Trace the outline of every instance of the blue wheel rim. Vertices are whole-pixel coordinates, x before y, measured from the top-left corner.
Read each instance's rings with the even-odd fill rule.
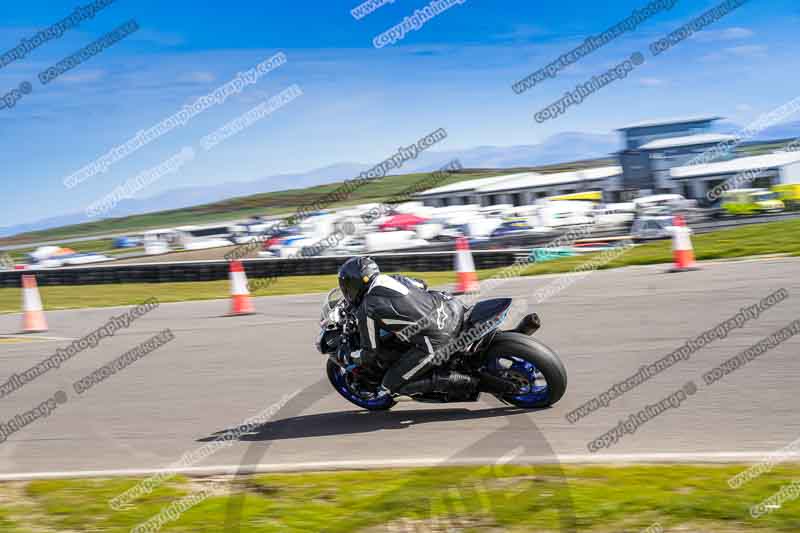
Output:
[[[334,371],[334,380],[337,391],[353,403],[364,408],[378,408],[387,406],[393,401],[391,396],[385,396],[381,398],[366,398],[352,389],[347,379],[347,374],[344,369],[338,368]]]
[[[550,392],[546,379],[539,369],[532,363],[520,357],[503,355],[493,359],[490,367],[493,373],[500,377],[511,379],[520,385],[520,394],[508,397],[518,405],[534,405],[539,404],[547,400]],[[506,368],[500,366],[499,359],[512,361],[511,367]]]

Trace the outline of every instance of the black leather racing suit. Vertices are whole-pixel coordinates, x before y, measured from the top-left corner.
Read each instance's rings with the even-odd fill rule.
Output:
[[[383,379],[382,386],[393,392],[399,392],[405,384],[421,379],[433,366],[433,353],[440,347],[448,343],[451,338],[459,333],[464,315],[464,304],[444,292],[429,291],[423,282],[402,276],[391,276],[380,274],[373,279],[356,313],[360,334],[360,343],[363,359],[368,360],[376,358],[390,366]]]

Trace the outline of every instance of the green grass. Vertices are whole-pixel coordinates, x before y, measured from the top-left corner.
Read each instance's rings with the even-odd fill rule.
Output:
[[[226,489],[205,499],[163,527],[166,532],[216,533],[224,530],[228,498],[235,498],[242,506],[240,527],[242,532],[385,531],[389,524],[407,526],[394,531],[431,531],[436,524],[441,532],[445,523],[464,531],[556,532],[566,523],[581,532],[638,532],[658,522],[667,531],[788,532],[800,529],[800,503],[790,502],[757,520],[751,517],[748,510],[800,475],[800,465],[783,465],[736,490],[728,488],[727,480],[747,467],[738,465],[666,465],[662,466],[528,466],[456,467],[348,472],[261,475],[221,481]],[[65,531],[127,532],[183,496],[207,486],[210,480],[175,477],[120,511],[113,511],[106,502],[137,483],[137,479],[59,480],[0,483],[0,525],[3,531],[34,531],[42,533]]]
[[[731,229],[726,229],[693,236],[692,240],[695,255],[698,260],[729,259],[760,255],[779,254],[800,255],[800,219],[786,221],[749,225]],[[607,264],[599,265],[600,269],[618,268],[626,266],[668,263],[673,260],[670,240],[664,240],[637,246]],[[530,275],[567,272],[599,254],[582,255],[531,265],[524,270],[522,275]]]
[[[143,283],[72,286],[45,286],[40,288],[45,310],[128,305],[132,305],[155,295],[162,302],[168,302],[225,298],[229,296],[228,280],[208,282]],[[722,259],[781,253],[800,256],[800,219],[762,224],[757,224],[699,235],[693,238],[696,256],[700,260]],[[273,283],[252,292],[256,296],[262,296],[324,292],[337,285],[336,275],[280,277]],[[600,270],[625,266],[667,263],[673,261],[670,241],[660,241],[642,245],[628,251],[612,261],[599,265]],[[527,276],[569,272],[590,260],[598,254],[582,255],[527,265],[516,275]],[[21,299],[20,288],[0,288],[0,313],[19,312]],[[440,272],[413,272],[404,274],[424,279],[432,286],[439,286],[456,281],[453,271]],[[481,270],[478,275],[482,280],[497,276],[503,269]],[[258,280],[250,279],[255,287]]]
[[[39,288],[45,310],[50,310],[133,305],[151,297],[157,297],[161,303],[230,298],[230,289],[228,280],[206,282],[144,283],[112,284],[76,286],[44,286]],[[325,292],[336,286],[338,282],[335,274],[321,276],[296,276],[279,278],[268,286],[251,292],[255,296],[269,296],[304,293]],[[0,313],[20,312],[21,307],[21,289],[5,288],[0,290]],[[453,274],[445,272],[433,273],[408,273],[415,277],[423,277],[433,284],[442,284],[454,280]]]

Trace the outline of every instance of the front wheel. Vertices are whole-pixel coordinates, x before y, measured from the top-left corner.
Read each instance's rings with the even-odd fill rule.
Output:
[[[565,394],[567,383],[567,374],[562,362],[551,349],[542,343],[523,334],[512,332],[502,332],[497,334],[487,352],[487,370],[496,376],[517,384],[517,390],[515,394],[502,395],[501,399],[518,407],[527,408],[547,407],[556,403]]]
[[[352,375],[348,373],[338,365],[329,359],[327,360],[327,373],[329,380],[333,387],[339,394],[352,403],[364,409],[376,411],[383,410],[387,410],[394,406],[396,402],[391,396],[385,396],[381,398],[377,398],[376,392],[361,389],[353,379]]]

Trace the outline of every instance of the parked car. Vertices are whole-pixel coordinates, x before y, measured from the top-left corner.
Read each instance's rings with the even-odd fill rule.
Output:
[[[660,216],[658,217],[642,217],[635,220],[631,228],[631,235],[635,241],[671,238],[677,228],[673,224],[674,217],[669,216]]]
[[[785,205],[779,198],[778,193],[764,189],[738,189],[725,192],[722,196],[722,207],[727,215],[749,215],[779,212],[785,210]]]
[[[591,214],[595,222],[598,226],[615,227],[627,227],[631,225],[635,218],[636,210],[635,203],[623,203],[599,204],[592,210]]]
[[[787,209],[800,209],[800,184],[785,184],[781,185],[772,186],[772,191],[778,194],[779,198],[785,205]]]
[[[686,208],[688,205],[686,198],[678,194],[658,194],[656,195],[650,195],[637,198],[632,201],[638,211],[641,212],[647,211],[652,212],[660,208],[663,209],[678,210]]]
[[[142,244],[142,239],[137,237],[121,236],[114,239],[113,244],[113,248],[131,248],[143,245]]]
[[[469,229],[467,224],[446,224],[436,236],[429,240],[433,242],[449,242],[453,241],[459,237],[465,236],[469,236]]]
[[[338,256],[345,255],[349,256],[363,254],[366,250],[366,240],[364,236],[355,236],[353,237],[346,237],[335,245],[333,247],[322,250],[321,255],[326,256],[334,255]]]
[[[492,231],[491,238],[496,238],[529,233],[534,229],[525,219],[515,219],[506,221],[505,221]]]
[[[591,213],[595,207],[594,202],[580,201],[550,201],[540,204],[536,214],[539,225],[545,227],[553,228],[566,226],[585,225],[595,223]]]
[[[177,241],[177,233],[172,229],[158,229],[144,232],[142,239],[146,255],[157,255],[169,252],[172,246]]]
[[[409,248],[423,247],[429,245],[428,241],[418,238],[415,231],[402,230],[397,231],[381,232],[370,233],[365,235],[365,246],[367,253],[372,253],[384,251],[390,251]]]

